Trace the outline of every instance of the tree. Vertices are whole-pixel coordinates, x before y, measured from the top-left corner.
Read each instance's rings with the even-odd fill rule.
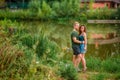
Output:
[[[41,8],[39,7],[41,7],[40,2],[39,0],[31,0],[29,4],[29,10],[31,14],[31,15],[35,16],[40,12]]]
[[[80,8],[80,4],[79,0],[64,0],[60,2],[58,2],[58,1],[54,3],[52,7],[53,9],[54,11],[55,9],[56,14],[60,17],[66,17],[77,16],[79,14]]]
[[[50,17],[51,15],[52,10],[50,6],[44,1],[43,0],[41,9],[42,13],[40,14],[41,18],[46,19]]]

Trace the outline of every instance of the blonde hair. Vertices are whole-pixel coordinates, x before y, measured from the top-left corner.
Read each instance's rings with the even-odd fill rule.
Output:
[[[79,24],[79,22],[75,21],[74,23],[74,27],[76,24]]]

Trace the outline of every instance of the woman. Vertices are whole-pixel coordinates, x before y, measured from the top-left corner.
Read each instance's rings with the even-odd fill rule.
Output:
[[[82,60],[83,71],[86,71],[87,68],[86,65],[85,55],[87,47],[87,40],[86,31],[86,27],[83,25],[82,24],[79,28],[79,39],[80,41],[84,41],[84,43],[80,44],[79,48],[80,47],[81,60]]]

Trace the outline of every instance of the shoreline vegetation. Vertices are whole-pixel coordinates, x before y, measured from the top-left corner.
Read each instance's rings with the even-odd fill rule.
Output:
[[[119,54],[115,56],[108,57],[104,59],[100,59],[99,57],[92,57],[94,56],[88,57],[86,59],[88,69],[86,73],[77,73],[74,68],[69,55],[69,58],[67,58],[68,56],[67,52],[66,54],[62,49],[61,50],[57,43],[51,40],[50,40],[48,36],[44,34],[44,28],[39,28],[37,33],[35,34],[31,34],[33,33],[32,30],[29,29],[31,28],[23,27],[23,25],[16,21],[12,22],[11,20],[3,20],[1,21],[0,22],[0,72],[0,79],[7,80],[11,79],[16,80],[28,80],[33,79],[38,80],[42,79],[51,80],[76,80],[82,79],[93,80],[107,80],[105,79],[114,80],[119,80],[120,78],[120,56]],[[81,64],[80,67],[81,69]]]
[[[83,22],[87,22],[87,20],[97,20],[95,19],[100,20],[120,20],[120,8],[114,9],[108,9],[107,7],[100,9],[94,9],[84,6],[85,7],[80,7],[81,3],[80,5],[79,0],[67,0],[69,1],[65,0],[63,1],[59,0],[61,1],[58,0],[50,2],[51,1],[37,0],[31,0],[28,5],[28,8],[26,9],[11,9],[5,8],[7,9],[1,9],[0,12],[0,19],[2,20],[7,19],[16,20],[14,19],[19,20],[34,20],[47,21],[51,20],[56,21],[62,21],[77,20]]]

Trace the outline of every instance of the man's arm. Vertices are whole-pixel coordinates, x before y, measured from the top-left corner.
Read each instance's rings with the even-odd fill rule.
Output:
[[[85,43],[82,41],[80,41],[75,38],[77,37],[73,37],[73,42],[80,44],[81,43]]]

